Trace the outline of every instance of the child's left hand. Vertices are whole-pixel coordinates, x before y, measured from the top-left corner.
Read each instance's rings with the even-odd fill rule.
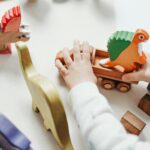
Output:
[[[148,62],[138,71],[125,74],[122,78],[122,80],[126,82],[137,81],[143,81],[150,82],[150,62]]]

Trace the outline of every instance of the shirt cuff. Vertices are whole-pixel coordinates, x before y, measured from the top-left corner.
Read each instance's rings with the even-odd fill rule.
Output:
[[[90,97],[94,97],[100,94],[98,89],[96,85],[97,84],[95,84],[91,82],[86,82],[82,83],[76,86],[70,90],[69,97],[69,103],[71,106],[75,104],[73,103],[77,103],[82,104],[89,100]]]

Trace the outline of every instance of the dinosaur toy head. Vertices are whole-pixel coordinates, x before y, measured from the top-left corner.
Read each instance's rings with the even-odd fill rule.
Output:
[[[135,33],[133,40],[134,43],[138,44],[144,42],[145,42],[149,39],[149,35],[146,31],[142,29],[138,29]]]

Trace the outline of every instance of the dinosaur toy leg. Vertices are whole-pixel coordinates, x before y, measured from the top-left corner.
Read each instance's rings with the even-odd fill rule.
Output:
[[[122,66],[121,65],[117,65],[113,62],[111,62],[109,58],[104,59],[100,60],[100,61],[99,63],[102,67],[111,69],[114,68],[119,71],[122,72],[126,71],[124,70],[126,69]]]
[[[111,61],[113,62],[109,61],[103,65],[107,68],[111,68],[109,69],[113,68],[121,72],[130,72],[134,70],[138,70],[137,65],[136,64],[132,64],[127,66],[117,65],[115,62]]]
[[[7,48],[5,48],[1,50],[0,49],[0,54],[3,55],[11,54],[11,44],[7,44],[6,47]]]
[[[109,61],[105,63],[105,66],[109,67],[107,68],[112,68],[116,66],[116,64],[112,63],[114,62]]]
[[[123,68],[126,70],[123,72],[129,73],[127,72],[132,72],[134,70],[138,70],[139,69],[137,65],[135,64],[133,64],[131,65]]]
[[[100,65],[106,68],[114,68],[112,67],[117,66],[112,62],[111,62],[109,58],[104,58],[106,59],[101,59],[99,62]]]

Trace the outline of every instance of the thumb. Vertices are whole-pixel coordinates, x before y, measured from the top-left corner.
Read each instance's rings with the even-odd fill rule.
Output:
[[[139,72],[128,73],[124,75],[123,74],[122,80],[126,82],[134,81],[138,81],[142,80],[143,73],[141,72],[143,71],[137,71]]]

